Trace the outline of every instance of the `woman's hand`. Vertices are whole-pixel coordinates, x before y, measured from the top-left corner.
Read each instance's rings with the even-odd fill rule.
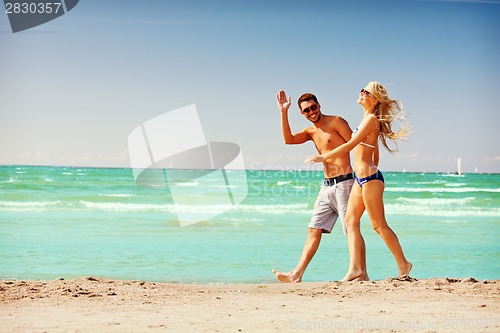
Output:
[[[313,155],[309,157],[305,160],[306,165],[307,164],[311,164],[320,162],[324,162],[325,161],[325,157],[324,159],[323,155]]]

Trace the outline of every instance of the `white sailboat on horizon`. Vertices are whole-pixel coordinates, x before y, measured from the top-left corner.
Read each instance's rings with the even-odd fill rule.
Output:
[[[457,169],[456,174],[458,175],[462,175],[461,157],[458,157],[457,164]]]

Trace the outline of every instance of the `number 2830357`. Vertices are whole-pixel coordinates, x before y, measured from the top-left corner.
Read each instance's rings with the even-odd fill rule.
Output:
[[[57,13],[61,10],[62,2],[46,3],[11,3],[7,2],[5,5],[6,10],[6,14],[48,14]]]

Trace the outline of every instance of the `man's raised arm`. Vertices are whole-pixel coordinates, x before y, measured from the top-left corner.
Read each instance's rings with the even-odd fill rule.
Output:
[[[287,98],[286,93],[281,89],[276,96],[277,100],[277,105],[281,112],[281,121],[282,131],[283,137],[285,144],[301,144],[311,139],[308,133],[304,131],[296,133],[297,134],[292,134],[288,118],[288,111],[290,107],[291,103],[291,97]]]

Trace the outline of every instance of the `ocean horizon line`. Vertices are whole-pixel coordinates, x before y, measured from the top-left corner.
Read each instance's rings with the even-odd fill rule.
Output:
[[[0,164],[0,167],[25,167],[56,168],[63,168],[76,169],[80,168],[87,169],[122,169],[127,170],[142,169],[123,166],[106,166],[62,165],[50,165],[42,164],[38,165],[22,164]],[[298,172],[305,172],[320,173],[324,170],[303,169],[292,167],[288,168],[278,168],[256,169],[224,169],[227,171],[265,171]],[[430,174],[457,175],[456,172],[444,171],[397,171],[385,169],[382,169],[382,172],[408,174]],[[197,169],[193,168],[148,168],[155,170],[196,170],[219,170],[216,168],[212,169],[202,168]],[[460,176],[473,174],[484,175],[498,175],[500,172],[462,172]]]

